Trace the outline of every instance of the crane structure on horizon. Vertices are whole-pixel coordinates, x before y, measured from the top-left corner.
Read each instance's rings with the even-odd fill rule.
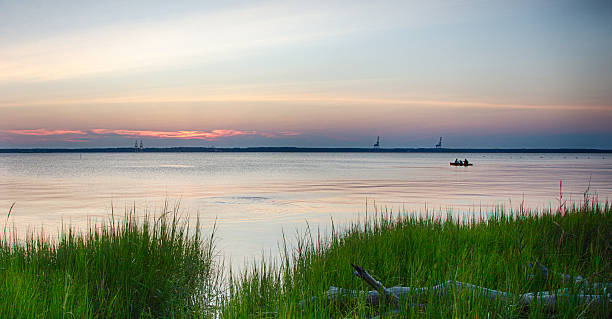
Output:
[[[439,149],[442,148],[442,136],[441,138],[440,136],[439,141],[435,146],[435,148]]]
[[[143,150],[144,149],[142,140],[140,140],[140,145],[138,144],[138,140],[136,140],[134,147],[135,152],[138,152]]]
[[[377,139],[376,143],[372,145],[374,149],[379,149],[380,147],[380,136],[378,136]]]

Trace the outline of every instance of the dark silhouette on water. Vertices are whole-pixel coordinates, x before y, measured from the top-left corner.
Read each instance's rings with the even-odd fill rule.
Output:
[[[442,147],[442,136],[441,138],[440,136],[439,141],[435,146],[436,149],[441,149]]]
[[[458,160],[457,157],[454,162],[450,162],[450,165],[453,166],[472,166],[474,165],[467,160],[467,159],[462,160]]]
[[[136,152],[140,152],[144,150],[143,143],[142,139],[141,141],[140,139],[140,145],[138,144],[138,140],[136,140],[134,146],[134,151]]]

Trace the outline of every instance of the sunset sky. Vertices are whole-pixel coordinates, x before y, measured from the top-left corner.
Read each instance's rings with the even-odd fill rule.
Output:
[[[14,1],[0,0],[0,148],[51,147],[127,147],[142,139],[146,146],[282,146],[369,147],[380,135],[382,147],[432,147],[442,135],[447,147],[579,147],[612,148],[612,6],[610,1],[298,1]]]

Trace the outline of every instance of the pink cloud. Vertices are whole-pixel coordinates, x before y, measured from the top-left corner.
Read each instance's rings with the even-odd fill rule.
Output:
[[[283,132],[279,132],[278,135],[285,136],[296,136],[301,135],[301,133],[292,131],[281,131]]]
[[[246,131],[226,129],[220,129],[209,131],[193,131],[189,130],[173,131],[160,131],[138,130],[120,130],[98,129],[94,129],[90,131],[95,134],[113,134],[125,136],[138,137],[168,138],[177,139],[195,139],[208,140],[210,141],[225,137],[248,135],[262,135],[255,131]]]
[[[270,138],[275,138],[289,136],[297,136],[302,134],[298,132],[288,131],[282,131],[277,133],[265,132],[260,132],[259,135]]]
[[[42,128],[38,129],[24,130],[6,130],[3,132],[16,135],[40,136],[68,135],[76,134],[79,135],[84,135],[89,134],[85,131],[79,130],[49,130]]]
[[[38,143],[43,142],[87,142],[93,139],[101,138],[107,136],[122,136],[134,138],[142,138],[199,140],[214,141],[223,138],[237,136],[257,135],[269,138],[276,138],[286,136],[293,136],[301,134],[296,132],[283,132],[275,133],[252,131],[225,129],[217,129],[209,131],[189,130],[167,131],[145,130],[100,129],[80,130],[50,130],[42,128],[36,129],[0,130],[0,141],[11,141],[21,143],[34,142]]]

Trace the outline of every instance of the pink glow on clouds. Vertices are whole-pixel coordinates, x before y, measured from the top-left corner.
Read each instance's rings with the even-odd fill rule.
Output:
[[[98,129],[94,129],[90,131],[95,134],[111,134],[134,137],[147,137],[160,138],[183,139],[193,139],[206,140],[210,141],[225,137],[248,135],[262,135],[254,131],[245,131],[226,129],[220,129],[209,131],[189,131],[185,130],[177,131],[160,131],[138,130],[118,130]]]
[[[80,135],[84,135],[89,134],[85,131],[79,130],[49,130],[42,128],[38,129],[22,130],[6,130],[1,132],[18,135],[42,136],[66,135],[70,135],[75,134]]]
[[[296,136],[301,135],[301,133],[292,131],[283,131],[278,133],[262,132],[258,134],[260,135],[269,138],[288,137],[292,136]]]
[[[301,133],[293,131],[285,131],[277,133],[282,136],[296,136],[301,135]]]
[[[167,131],[139,130],[103,129],[77,130],[50,130],[42,128],[38,129],[10,130],[0,130],[0,140],[10,140],[16,137],[22,139],[25,137],[33,138],[37,141],[47,141],[52,139],[57,141],[74,142],[85,142],[89,138],[94,138],[112,135],[116,135],[137,138],[180,139],[189,139],[213,141],[223,138],[236,136],[257,135],[270,138],[285,136],[296,136],[301,134],[298,132],[283,132],[275,133],[226,129],[217,129],[209,131],[189,130]],[[78,138],[74,137],[78,134]]]

